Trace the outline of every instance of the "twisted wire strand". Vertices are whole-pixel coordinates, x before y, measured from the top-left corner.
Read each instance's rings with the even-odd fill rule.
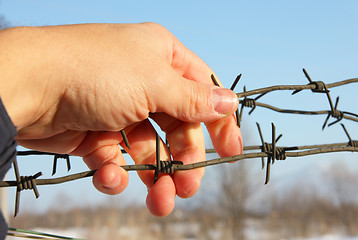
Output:
[[[59,239],[78,240],[83,240],[83,239],[68,237],[52,234],[35,231],[30,230],[26,230],[15,228],[9,227],[7,236],[11,236],[24,238],[31,239]]]
[[[302,110],[284,109],[280,108],[264,103],[258,102],[253,99],[248,99],[251,101],[255,101],[255,103],[249,102],[249,105],[247,102],[241,101],[239,102],[241,103],[246,107],[260,107],[272,110],[281,113],[295,114],[306,115],[329,115],[333,117],[334,118],[342,119],[343,118],[357,122],[358,122],[358,114],[352,113],[351,112],[335,110],[335,111],[328,110],[312,111]]]
[[[293,91],[300,90],[314,90],[318,87],[314,84],[308,84],[306,85],[279,85],[261,88],[239,93],[236,94],[238,98],[246,97],[259,94],[271,92],[281,90],[289,90]],[[349,79],[341,81],[331,83],[326,85],[327,88],[332,88],[348,84],[354,83],[358,83],[358,78],[351,78],[353,79]]]
[[[326,126],[330,117],[337,119],[327,125],[331,126],[342,120],[343,118],[358,122],[358,115],[350,112],[337,110],[338,101],[340,100],[338,96],[334,107],[330,94],[329,88],[331,88],[353,83],[358,82],[358,78],[354,78],[332,83],[326,84],[322,81],[313,81],[305,69],[303,68],[304,75],[308,79],[309,83],[305,85],[280,85],[262,88],[249,91],[246,91],[246,87],[244,85],[244,91],[240,93],[236,93],[238,98],[244,98],[239,100],[241,107],[240,113],[238,113],[239,108],[236,113],[237,124],[240,128],[240,123],[242,118],[243,108],[246,107],[252,108],[249,113],[249,115],[255,110],[257,106],[263,107],[274,111],[282,113],[301,114],[310,115],[327,114],[327,116],[322,127],[322,131]],[[287,109],[281,109],[268,104],[258,103],[257,100],[266,94],[273,91],[282,90],[295,90],[291,95],[296,94],[301,91],[309,88],[312,92],[319,93],[325,93],[329,102],[330,110],[326,111],[306,111]],[[212,74],[212,79],[216,86],[218,85],[216,81],[214,76]],[[255,98],[248,98],[248,96],[257,95],[257,94],[261,94]],[[237,84],[238,80],[236,79],[233,86]],[[240,76],[241,79],[241,73]]]
[[[219,158],[188,164],[172,163],[171,168],[175,171],[182,171],[211,166],[219,164],[233,162],[245,159],[251,159],[265,157],[269,157],[271,153],[265,152],[256,152],[254,153],[248,153],[234,156],[230,157]],[[293,148],[297,148],[297,150],[304,149],[308,149],[310,150],[294,151],[288,151],[286,150],[285,154],[287,158],[294,157],[301,157],[311,155],[321,154],[325,153],[342,152],[358,152],[358,146],[348,146],[346,142],[344,147],[342,143],[337,144],[315,145],[310,146],[292,147]],[[62,177],[47,179],[35,179],[37,185],[48,185],[59,184],[93,176],[96,170],[87,171]],[[124,170],[129,171],[133,171],[156,170],[157,166],[154,164],[142,164],[140,165],[125,165],[121,166]],[[4,181],[0,183],[0,187],[6,187],[17,186],[17,181]],[[255,150],[262,147],[260,146],[255,146],[251,147],[247,147],[251,150]],[[316,148],[313,146],[325,146],[321,148]],[[213,153],[209,148],[208,152]],[[279,148],[288,148],[286,147],[276,147]]]
[[[289,150],[303,150],[320,148],[339,147],[349,146],[356,147],[355,145],[348,145],[351,143],[344,142],[343,143],[325,144],[308,145],[298,146],[293,147],[281,146],[281,148],[285,148],[287,152],[287,148]],[[245,151],[258,150],[259,150],[263,147],[259,145],[256,146],[244,146],[243,150]],[[210,154],[212,153],[216,153],[216,150],[214,149],[206,149],[206,153]],[[355,142],[357,141],[352,141]]]

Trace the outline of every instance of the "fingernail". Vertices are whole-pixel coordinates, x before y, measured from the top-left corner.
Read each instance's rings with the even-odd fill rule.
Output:
[[[231,114],[237,109],[238,105],[238,99],[236,95],[233,91],[224,88],[214,87],[212,91],[212,99],[214,107],[214,110],[218,113],[223,115],[227,115]]]

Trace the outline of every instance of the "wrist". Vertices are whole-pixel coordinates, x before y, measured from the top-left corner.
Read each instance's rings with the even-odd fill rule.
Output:
[[[44,113],[43,104],[47,95],[46,90],[49,84],[50,69],[47,62],[48,60],[46,49],[42,42],[41,33],[38,28],[28,27],[21,27],[0,31],[0,70],[1,76],[0,80],[1,84],[0,95],[10,117],[18,131],[34,123]],[[50,100],[47,104],[51,104]]]

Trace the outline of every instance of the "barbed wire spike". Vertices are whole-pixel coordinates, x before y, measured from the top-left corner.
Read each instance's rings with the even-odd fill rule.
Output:
[[[124,130],[122,129],[120,132],[124,141],[125,145],[128,149],[131,149],[130,146],[127,136]]]
[[[238,112],[238,108],[236,112],[237,122],[237,123],[240,128],[241,122],[243,111],[243,109],[245,104],[243,103],[242,102],[241,108],[239,114]],[[246,86],[244,86],[243,89],[244,92],[246,92]],[[245,95],[243,102],[244,101],[248,98],[246,96]]]
[[[221,87],[220,86],[214,75],[215,74],[211,74],[211,78],[215,86]]]
[[[16,157],[13,163],[14,171],[17,184],[16,194],[15,199],[15,207],[14,216],[15,218],[19,211],[20,196],[20,192],[21,192],[19,185],[20,181],[21,181],[19,171],[17,160]]]
[[[241,119],[239,111],[239,106],[235,112],[236,123],[239,128],[241,127]]]
[[[154,179],[153,183],[154,185],[157,181],[160,173],[170,174],[174,174],[174,165],[183,165],[183,162],[181,161],[172,161],[171,159],[167,161],[164,161],[160,160],[160,146],[161,140],[159,135],[156,131],[156,163],[155,168]],[[170,155],[170,150],[169,153]]]
[[[13,162],[14,170],[16,181],[16,187],[15,206],[14,217],[16,217],[19,211],[21,191],[26,189],[33,190],[36,198],[38,198],[39,194],[36,183],[36,178],[37,178],[42,175],[41,171],[32,176],[20,176],[19,171],[18,164],[16,158]]]
[[[230,86],[230,90],[234,91],[235,88],[237,84],[240,80],[242,76],[242,74],[239,74],[234,81],[231,87]]]
[[[239,113],[239,106],[238,108],[235,112],[236,120],[238,128],[239,126],[240,128],[241,117]],[[233,91],[237,84],[241,78],[242,74],[239,74],[236,78],[232,85],[230,89],[231,90]],[[220,86],[213,73],[211,76],[211,78],[214,84],[215,85],[219,87],[220,87]]]
[[[301,69],[303,70],[304,74],[309,81],[310,83],[314,83],[313,82],[310,76],[305,69],[306,68]]]
[[[326,126],[330,117],[334,118],[338,119],[337,120],[329,124],[328,123],[328,127],[342,120],[344,116],[344,113],[341,111],[337,110],[338,105],[339,101],[339,96],[338,98],[337,96],[336,101],[334,106],[328,114],[322,127],[322,129],[323,131]]]
[[[156,133],[156,167],[155,171],[153,184],[155,184],[156,183],[158,179],[158,175],[159,175],[161,170],[160,167],[161,167],[160,162],[160,138],[157,132]]]
[[[269,92],[263,92],[265,93],[261,93],[260,95],[253,99],[252,98],[248,98],[245,96],[243,100],[240,102],[241,106],[241,111],[240,113],[242,118],[242,112],[244,107],[248,107],[253,108],[249,111],[249,115],[251,115],[254,110],[255,110],[257,105],[256,102],[259,99],[268,93]],[[244,90],[243,88],[244,94],[246,91],[246,86],[244,86]]]
[[[241,117],[239,111],[239,106],[235,112],[235,115],[238,128],[239,127],[241,126]],[[240,79],[241,79],[242,75],[243,74],[239,74],[236,78],[231,87],[230,86],[230,90],[234,91],[235,88]]]
[[[313,83],[313,82],[310,77],[308,73],[306,72],[305,68],[301,69],[303,70],[304,74],[308,80],[310,85],[311,84]],[[302,89],[298,90],[295,90],[293,93],[292,91],[292,95],[294,95],[302,91]]]
[[[265,142],[262,133],[259,123],[256,123],[259,133],[262,145],[261,146],[261,152],[262,152],[267,154],[266,171],[265,185],[269,183],[270,177],[271,165],[273,165],[274,164],[276,159],[282,160],[286,159],[285,151],[288,150],[297,150],[297,147],[285,148],[279,148],[275,145],[280,139],[283,135],[281,133],[276,139],[276,128],[274,124],[275,123],[271,123],[272,131],[272,143],[270,144]],[[262,161],[262,169],[263,169],[265,165],[264,158],[266,157],[261,157]]]
[[[270,179],[271,159],[273,164],[276,158],[276,129],[274,124],[272,123],[271,122],[272,130],[272,150],[271,155],[270,153],[267,160],[266,175],[265,185],[268,184],[268,183]]]
[[[71,169],[71,167],[70,158],[68,154],[55,154],[54,156],[53,167],[52,176],[55,175],[55,174],[57,170],[57,160],[60,158],[66,159],[67,169],[69,172]]]
[[[303,70],[305,76],[308,80],[309,81],[308,85],[313,85],[316,87],[310,90],[313,92],[324,93],[330,92],[329,91],[324,82],[320,81],[312,81],[311,77],[310,76],[305,69],[306,68],[301,69]],[[293,95],[303,90],[304,89],[298,89],[300,90],[296,90],[291,94]]]
[[[263,152],[267,152],[266,145],[264,141],[264,140],[261,130],[260,125],[257,121],[256,123],[258,130],[262,145],[261,151]],[[264,169],[265,165],[264,157],[261,158],[262,162],[262,169]]]
[[[345,124],[341,124],[342,127],[346,134],[346,135],[348,138],[349,139],[348,146],[354,147],[358,147],[358,141],[352,140],[352,139],[349,134],[345,126],[343,125]]]

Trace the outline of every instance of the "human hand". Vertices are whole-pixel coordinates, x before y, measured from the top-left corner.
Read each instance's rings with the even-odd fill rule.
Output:
[[[128,184],[128,173],[119,167],[126,164],[118,145],[119,143],[131,156],[136,164],[155,163],[155,130],[148,119],[149,113],[151,118],[158,123],[168,139],[173,160],[181,161],[185,164],[205,160],[205,152],[204,139],[200,122],[204,122],[209,133],[214,146],[220,156],[230,156],[242,153],[242,143],[240,131],[232,114],[238,106],[237,96],[228,89],[215,87],[211,81],[210,76],[213,72],[200,58],[186,48],[166,29],[156,24],[95,24],[11,29],[0,32],[0,70],[2,74],[2,84],[1,97],[9,114],[18,130],[17,142],[21,145],[34,149],[81,156],[90,169],[98,169],[93,178],[93,183],[99,191],[109,194],[116,194],[122,192]],[[174,207],[175,195],[184,198],[193,196],[198,189],[204,173],[204,168],[181,172],[176,172],[171,176],[163,174],[153,186],[153,171],[137,172],[148,189],[147,206],[154,215],[164,216],[170,213]],[[162,160],[170,160],[169,149],[162,142],[161,147]],[[125,148],[120,132],[124,128],[132,149]]]

